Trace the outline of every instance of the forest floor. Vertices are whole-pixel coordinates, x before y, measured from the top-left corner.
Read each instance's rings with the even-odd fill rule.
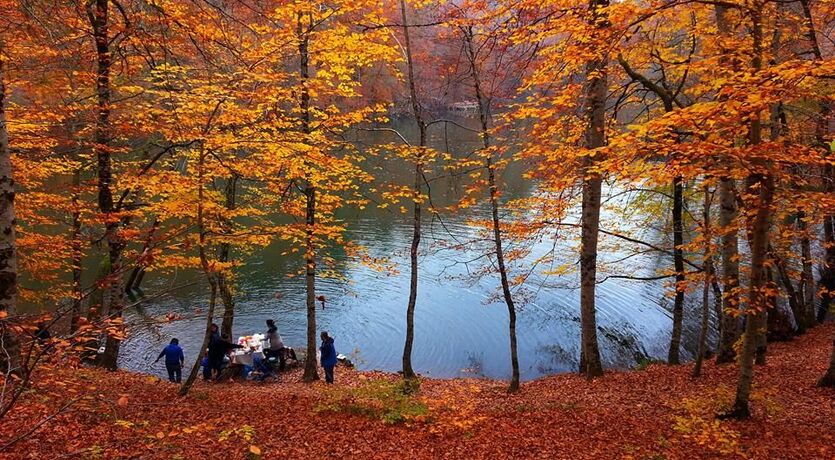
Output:
[[[337,385],[299,383],[300,371],[283,375],[281,382],[198,383],[186,398],[177,397],[177,386],[151,376],[91,369],[41,368],[35,387],[0,424],[0,458],[313,458],[438,458],[677,459],[684,458],[835,459],[835,390],[814,388],[828,361],[835,324],[828,324],[787,343],[770,344],[768,364],[756,368],[752,419],[743,422],[715,420],[714,415],[730,404],[735,389],[736,365],[706,364],[702,378],[691,379],[692,364],[671,367],[660,364],[629,372],[612,372],[590,382],[576,375],[552,376],[525,383],[520,394],[507,395],[505,382],[479,379],[423,380],[419,392],[405,397],[397,375],[337,368]]]

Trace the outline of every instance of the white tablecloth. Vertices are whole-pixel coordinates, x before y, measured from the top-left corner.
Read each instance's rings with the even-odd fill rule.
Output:
[[[238,352],[230,355],[230,363],[233,364],[253,366],[253,359],[256,355],[261,359],[265,358],[262,352]]]

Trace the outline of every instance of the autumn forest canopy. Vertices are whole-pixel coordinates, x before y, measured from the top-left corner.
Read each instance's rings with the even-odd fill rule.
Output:
[[[835,301],[835,33],[835,2],[827,0],[245,0],[0,0],[0,359],[0,427],[25,417],[33,426],[0,435],[0,451],[15,449],[70,412],[92,411],[98,390],[75,390],[65,406],[49,391],[77,377],[112,382],[120,410],[127,410],[139,378],[110,372],[119,368],[120,346],[131,333],[128,311],[170,293],[157,284],[141,293],[142,280],[192,271],[207,301],[189,313],[203,343],[191,343],[180,385],[166,397],[193,398],[188,392],[225,391],[198,381],[203,356],[219,337],[232,337],[251,253],[290,260],[277,276],[297,280],[305,341],[297,344],[301,365],[283,381],[317,382],[329,351],[318,319],[329,300],[320,286],[327,280],[350,284],[339,264],[354,264],[382,274],[402,274],[409,292],[386,300],[397,305],[402,359],[399,376],[346,376],[351,401],[395,390],[371,410],[340,412],[337,396],[317,384],[291,387],[334,417],[375,414],[386,406],[385,422],[436,423],[426,430],[438,437],[444,423],[467,432],[482,420],[470,406],[429,403],[470,387],[435,381],[421,390],[415,335],[433,333],[415,326],[424,293],[427,254],[442,250],[467,269],[465,279],[490,285],[490,299],[503,305],[500,334],[490,339],[508,351],[506,387],[512,397],[549,399],[543,383],[525,383],[516,326],[535,294],[564,282],[576,291],[577,343],[571,366],[595,388],[615,394],[601,347],[600,289],[606,282],[653,283],[669,314],[660,380],[695,389],[705,373],[729,386],[720,405],[677,405],[711,414],[703,423],[675,428],[723,454],[738,453],[738,436],[725,435],[726,423],[762,418],[757,374],[777,392],[795,342],[818,359],[793,378],[809,398],[831,398],[835,380],[835,344],[828,321]],[[351,236],[349,215],[375,221],[384,212],[402,235],[398,254],[381,254]],[[261,457],[260,438],[238,427],[220,438],[252,444],[244,455]],[[649,254],[661,262],[647,270],[634,270],[627,264]],[[524,194],[509,193],[511,177],[527,186]],[[139,430],[138,422],[121,417],[122,430]],[[448,236],[440,249],[434,233]],[[456,193],[440,191],[451,180]],[[174,311],[164,321],[184,320]],[[452,221],[468,230],[454,233]]]

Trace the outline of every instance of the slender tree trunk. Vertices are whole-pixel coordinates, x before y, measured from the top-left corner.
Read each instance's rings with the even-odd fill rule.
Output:
[[[316,188],[309,184],[304,191],[306,199],[306,269],[305,273],[306,287],[307,329],[307,353],[303,380],[309,382],[319,380],[316,356],[316,314],[315,281],[316,267],[315,228],[316,196]]]
[[[111,61],[110,43],[108,33],[108,11],[110,0],[95,0],[94,4],[88,4],[88,16],[93,29],[97,59],[96,87],[97,91],[97,116],[94,136],[97,161],[98,195],[98,206],[105,222],[105,240],[108,246],[108,258],[109,266],[106,287],[108,294],[108,317],[112,320],[122,316],[121,259],[122,244],[118,234],[119,220],[114,214],[115,210],[111,184],[113,180],[112,172],[110,119],[111,107],[111,88],[110,83]],[[107,334],[105,353],[101,356],[100,365],[111,370],[116,370],[120,344],[120,340],[115,334]]]
[[[680,347],[683,323],[683,319],[685,279],[684,271],[683,240],[683,186],[681,176],[676,176],[673,182],[673,206],[672,211],[674,246],[674,267],[676,271],[676,287],[673,312],[673,323],[670,346],[668,356],[668,364],[680,364]]]
[[[505,262],[499,214],[499,193],[496,180],[492,154],[489,150],[490,146],[489,126],[490,122],[489,109],[482,90],[476,52],[473,43],[473,32],[472,27],[461,28],[465,38],[467,55],[470,63],[471,75],[479,111],[482,141],[485,152],[485,166],[487,174],[491,212],[493,236],[503,296],[508,309],[509,321],[509,332],[512,372],[511,380],[508,391],[515,392],[520,389],[520,373],[518,357],[516,330],[516,311],[511,292]]]
[[[16,334],[5,320],[15,313],[18,284],[17,257],[16,252],[16,228],[14,201],[15,197],[15,186],[11,160],[6,113],[5,63],[3,56],[4,43],[0,42],[0,341],[0,357],[0,370],[3,374],[19,372],[20,360],[19,340]]]
[[[805,219],[807,217],[803,211],[798,214],[797,226],[802,233],[800,242],[802,262],[802,276],[801,291],[803,308],[802,317],[798,319],[805,329],[812,328],[815,324],[815,307],[816,291],[811,250],[811,241],[808,234],[808,225]]]
[[[307,349],[303,379],[306,383],[319,380],[316,348],[316,293],[315,289],[316,269],[316,248],[315,235],[316,213],[316,200],[317,190],[309,177],[304,189],[305,204],[305,261],[306,265],[305,272],[307,323]],[[311,126],[310,95],[308,86],[309,74],[309,35],[313,26],[312,19],[308,14],[306,27],[304,23],[305,14],[299,12],[297,27],[298,46],[300,61],[300,93],[301,127],[305,142],[310,142]]]
[[[72,306],[70,331],[74,332],[78,330],[82,307],[82,259],[83,255],[81,238],[80,199],[81,169],[76,169],[73,174],[72,185],[73,185],[72,194],[71,235],[71,254],[72,276]]]
[[[147,234],[139,260],[136,266],[132,271],[125,285],[124,292],[129,293],[135,289],[139,289],[145,272],[145,268],[148,262],[147,260],[150,256],[153,246],[153,238],[160,224],[159,219],[155,218]]]
[[[696,360],[694,368],[692,372],[693,377],[699,377],[701,374],[704,357],[706,353],[707,343],[708,327],[710,307],[709,302],[709,294],[714,273],[713,265],[711,223],[710,209],[712,202],[712,197],[708,185],[704,185],[704,191],[703,214],[703,229],[705,244],[703,263],[705,279],[703,283],[702,302],[702,308],[700,324],[700,330]]]
[[[735,401],[731,410],[724,416],[735,418],[750,418],[749,400],[753,381],[754,362],[757,348],[761,346],[760,337],[764,332],[767,305],[768,268],[767,259],[774,185],[770,167],[765,159],[755,159],[753,162],[756,169],[748,178],[748,191],[754,198],[755,213],[751,227],[751,264],[749,298],[749,303],[746,314],[746,324],[741,355],[739,361],[740,368]],[[753,68],[756,72],[762,69],[762,40],[761,9],[755,4],[751,9],[753,49]],[[749,142],[752,147],[761,144],[762,129],[759,115],[754,115],[749,128]]]
[[[680,348],[683,324],[685,293],[685,280],[683,246],[683,219],[684,195],[683,178],[678,175],[673,180],[672,186],[673,190],[673,198],[672,215],[674,247],[673,252],[673,258],[675,273],[675,295],[670,345],[668,352],[668,364],[680,364]],[[655,93],[663,103],[665,112],[673,112],[676,101],[676,95],[665,85],[660,85],[632,69],[624,58],[619,54],[618,61],[632,80],[641,83],[647,90]],[[671,161],[675,160],[676,154],[671,155]]]
[[[761,313],[763,317],[762,320],[763,327],[759,329],[756,337],[755,358],[754,363],[757,365],[766,365],[768,343],[767,336],[769,320],[775,312],[776,299],[774,295],[763,295],[764,308]],[[772,271],[771,267],[767,267],[765,271],[766,275],[765,286],[774,287]]]
[[[719,223],[722,229],[721,250],[723,297],[723,309],[721,321],[721,333],[717,358],[717,364],[733,362],[736,354],[733,346],[739,338],[739,322],[736,313],[740,307],[739,284],[739,273],[738,232],[736,228],[737,211],[735,186],[733,180],[729,178],[721,178],[719,183],[720,209]]]
[[[188,393],[197,377],[204,356],[205,356],[211,337],[211,328],[213,321],[217,295],[217,286],[215,274],[206,254],[206,231],[204,221],[204,198],[203,169],[205,158],[205,152],[202,146],[198,164],[198,196],[197,225],[199,234],[198,247],[198,254],[200,259],[201,267],[207,279],[210,286],[210,296],[203,340],[200,348],[188,376],[181,386],[179,393],[180,396],[184,396]]]
[[[719,184],[719,202],[720,206],[719,223],[722,232],[721,241],[721,252],[723,299],[723,309],[721,318],[719,346],[717,352],[716,362],[720,364],[733,362],[736,356],[734,345],[739,337],[739,323],[737,313],[740,307],[739,282],[739,269],[738,232],[736,225],[738,211],[736,201],[736,190],[734,180],[729,177],[721,177]],[[726,37],[731,34],[730,25],[726,16],[728,12],[726,6],[716,5],[715,10],[716,21],[719,34]],[[722,65],[730,65],[729,59],[723,56]]]
[[[410,289],[407,307],[406,322],[406,334],[402,362],[404,379],[414,379],[416,375],[413,369],[411,359],[414,337],[414,317],[418,287],[418,251],[421,238],[421,204],[424,167],[422,159],[422,151],[427,142],[427,129],[421,105],[417,95],[410,33],[408,19],[407,8],[405,0],[399,1],[404,39],[407,69],[407,80],[412,110],[419,132],[419,146],[421,150],[418,154],[415,163],[413,198],[413,232],[410,250]]]
[[[774,249],[770,247],[770,253],[774,263],[780,283],[783,287],[786,293],[786,297],[789,304],[789,312],[777,305],[778,299],[774,298],[772,308],[769,312],[768,317],[768,341],[783,341],[790,340],[794,335],[803,333],[806,330],[800,325],[803,319],[802,302],[801,293],[796,290],[790,278],[785,260],[774,253]],[[798,329],[795,332],[794,325],[797,325]]]
[[[590,378],[604,374],[600,357],[597,332],[595,298],[597,265],[597,251],[599,232],[602,180],[601,174],[593,170],[594,162],[593,158],[586,156],[583,161],[582,167],[583,177],[582,201],[581,250],[580,260],[581,272],[581,340],[580,373]],[[606,142],[605,123],[605,105],[608,87],[608,79],[606,71],[607,60],[603,57],[596,57],[586,63],[585,112],[586,121],[585,144],[588,149],[596,149],[604,146]],[[609,0],[590,0],[591,21],[598,30],[608,27],[608,20],[601,10],[609,5]]]
[[[821,297],[820,305],[816,314],[816,321],[821,323],[825,320],[826,314],[830,309],[835,297],[835,217],[831,216],[826,216],[823,223],[824,229],[824,246],[826,247],[823,267],[820,268],[821,275],[820,282],[823,288],[823,293]],[[826,186],[829,193],[835,193],[835,178],[832,173],[835,169],[827,165],[825,170],[830,184]]]
[[[221,331],[231,337],[234,318],[234,310],[235,306],[233,293],[228,278],[224,272],[218,272],[218,289],[224,308]],[[227,179],[225,194],[225,207],[229,210],[234,210],[236,206],[236,196],[237,182],[239,177],[236,173]],[[231,248],[229,243],[224,242],[220,244],[219,253],[219,261],[223,263],[228,262]],[[226,225],[231,226],[232,222],[226,222]]]
[[[774,281],[775,271],[786,293],[789,305],[788,309],[780,303],[777,294],[769,295],[770,305],[767,315],[767,336],[760,339],[763,343],[762,352],[757,358],[757,364],[765,364],[767,341],[789,340],[796,335],[804,332],[801,308],[802,301],[789,276],[786,261],[780,257],[770,243],[768,247],[769,256],[775,263],[769,267],[769,283]],[[770,140],[775,143],[781,143],[785,145],[789,134],[787,120],[782,101],[771,105],[769,122],[770,128]],[[776,23],[771,42],[771,57],[768,65],[778,65],[782,40],[782,24],[785,13],[786,4],[779,2],[776,6]],[[797,174],[797,167],[790,167],[790,173]],[[784,222],[787,226],[792,224],[791,217]],[[797,188],[793,181],[789,186],[793,189]]]
[[[759,188],[757,203],[757,212],[754,218],[751,257],[750,303],[746,317],[746,323],[741,354],[739,361],[740,367],[735,404],[728,416],[736,418],[746,418],[750,416],[749,402],[751,389],[753,381],[753,366],[758,350],[762,348],[761,337],[764,333],[768,300],[764,291],[767,285],[768,275],[766,265],[767,244],[769,237],[770,211],[773,189],[773,180],[769,173],[761,173],[753,176],[750,189],[755,192]]]
[[[826,215],[823,222],[825,255],[823,267],[820,268],[820,284],[825,288],[818,311],[811,314],[817,322],[823,322],[833,300],[835,289],[835,215]],[[831,113],[831,108],[829,100],[821,100],[816,123],[815,137],[817,146],[825,151],[827,156],[832,156],[832,151],[827,141],[828,125]],[[807,36],[813,56],[816,61],[824,61],[819,43],[812,13],[810,0],[800,0],[804,16]],[[825,165],[822,169],[825,190],[831,194],[835,193],[835,169],[830,165]]]

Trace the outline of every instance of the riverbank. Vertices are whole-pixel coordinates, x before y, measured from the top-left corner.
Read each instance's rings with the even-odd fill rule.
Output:
[[[741,422],[719,422],[712,416],[731,401],[736,377],[736,367],[707,364],[701,379],[691,379],[692,365],[675,366],[652,365],[642,370],[609,373],[591,382],[574,375],[551,376],[525,383],[520,394],[507,395],[505,382],[472,379],[424,380],[416,396],[401,396],[396,375],[337,368],[337,385],[301,384],[299,371],[284,376],[281,383],[198,383],[187,398],[176,397],[177,386],[147,375],[86,369],[74,371],[58,367],[40,370],[35,390],[26,394],[18,407],[0,423],[0,445],[22,438],[0,455],[9,458],[310,458],[561,458],[705,459],[713,458],[835,459],[835,390],[814,388],[828,361],[835,324],[827,324],[791,342],[770,345],[768,363],[756,369],[752,420]],[[29,433],[46,416],[52,418]]]

